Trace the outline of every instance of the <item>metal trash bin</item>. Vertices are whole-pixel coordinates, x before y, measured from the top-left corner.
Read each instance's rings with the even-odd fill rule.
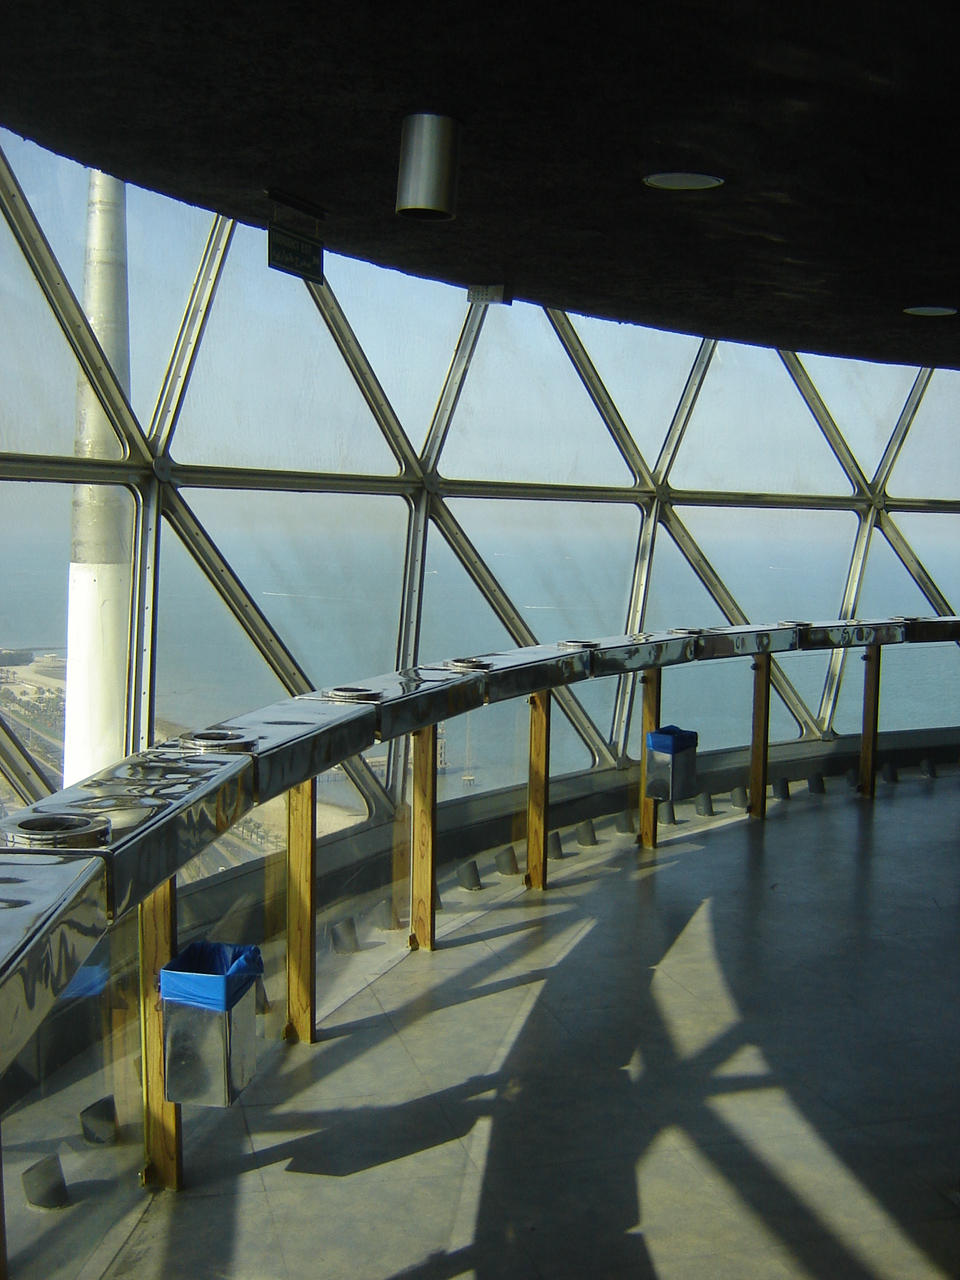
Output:
[[[649,798],[676,801],[690,798],[697,794],[696,759],[698,736],[696,732],[669,725],[647,733],[646,793]]]
[[[160,992],[163,1005],[165,1094],[169,1102],[222,1107],[230,1106],[254,1076],[256,1064],[256,979],[264,972],[259,947],[194,942],[160,970]]]

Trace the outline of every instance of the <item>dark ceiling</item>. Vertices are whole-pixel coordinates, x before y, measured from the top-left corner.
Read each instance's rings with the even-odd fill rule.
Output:
[[[146,4],[75,0],[68,4],[5,4],[0,52],[0,123],[46,146],[150,188],[263,225],[270,213],[266,190],[278,187],[324,207],[323,240],[333,250],[457,283],[505,284],[516,298],[697,333],[882,360],[960,366],[960,320],[906,317],[904,306],[960,303],[957,92],[956,10],[944,3],[778,3],[774,0],[675,0],[656,4],[352,3],[296,5],[236,3]],[[464,125],[458,214],[452,224],[410,223],[394,215],[401,120],[414,109],[453,114]],[[721,175],[726,184],[710,193],[668,193],[643,185],[647,173],[680,169]]]

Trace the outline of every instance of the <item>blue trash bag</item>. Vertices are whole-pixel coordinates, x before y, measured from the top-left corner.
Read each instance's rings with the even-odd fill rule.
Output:
[[[215,1012],[226,1012],[235,1005],[263,972],[263,962],[259,948],[252,945],[219,944],[200,941],[190,944],[178,955],[162,967],[160,975],[160,993],[162,999]]]
[[[696,748],[698,744],[698,736],[695,731],[685,730],[673,725],[668,725],[647,733],[647,749],[673,756],[691,748]]]

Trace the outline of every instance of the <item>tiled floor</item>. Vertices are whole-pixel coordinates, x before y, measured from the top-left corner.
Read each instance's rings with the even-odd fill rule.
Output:
[[[444,882],[447,931],[437,952],[410,954],[381,973],[365,969],[358,992],[324,1018],[316,1047],[271,1045],[240,1105],[225,1113],[184,1109],[186,1192],[144,1197],[84,1275],[155,1277],[359,1277],[440,1280],[455,1277],[814,1277],[824,1280],[960,1276],[960,1213],[949,1197],[960,1177],[960,782],[955,773],[930,784],[908,775],[869,806],[836,783],[825,798],[800,795],[772,807],[766,824],[740,822],[710,831],[673,828],[654,862],[639,865],[632,839],[600,824],[600,845],[556,865],[553,886],[545,896],[504,885],[471,895]]]

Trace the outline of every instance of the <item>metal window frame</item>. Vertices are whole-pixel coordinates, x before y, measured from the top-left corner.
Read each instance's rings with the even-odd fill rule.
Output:
[[[851,495],[672,489],[670,475],[718,343],[703,337],[654,466],[647,463],[567,313],[554,307],[543,310],[630,472],[631,483],[607,486],[444,478],[439,471],[442,452],[482,330],[488,304],[469,304],[422,451],[410,441],[329,283],[305,285],[397,462],[397,475],[355,475],[176,464],[168,453],[231,244],[235,223],[215,215],[148,430],[142,430],[5,156],[0,149],[0,208],[83,372],[88,377],[120,441],[121,459],[97,459],[0,453],[0,481],[124,484],[135,496],[136,512],[130,622],[130,670],[127,735],[131,749],[150,740],[155,680],[156,612],[161,513],[284,687],[293,694],[312,688],[308,677],[195,516],[183,491],[195,488],[403,496],[410,512],[397,639],[397,666],[412,665],[418,660],[424,566],[431,524],[439,531],[517,644],[536,640],[517,608],[452,515],[446,500],[460,498],[634,504],[643,514],[629,591],[627,630],[642,629],[658,531],[661,524],[730,622],[746,622],[744,613],[677,513],[678,506],[839,511],[856,513],[859,522],[837,617],[848,618],[855,612],[874,529],[879,529],[931,606],[941,614],[953,612],[948,601],[893,519],[896,513],[960,514],[960,499],[891,498],[886,487],[934,370],[920,369],[872,478],[866,476],[797,353],[777,352],[851,486]],[[609,739],[605,738],[573,694],[566,689],[558,699],[597,765],[625,764],[635,690],[633,677],[619,681]],[[815,717],[776,664],[772,682],[805,735],[830,736],[844,668],[842,652],[832,654],[818,711]],[[362,760],[347,769],[375,814],[389,814],[402,798],[405,762],[394,749],[385,789]],[[28,753],[3,746],[0,765],[22,795],[42,785]]]

